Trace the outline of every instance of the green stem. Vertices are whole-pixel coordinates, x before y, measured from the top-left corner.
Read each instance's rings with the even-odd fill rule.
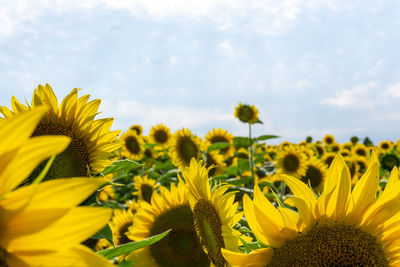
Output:
[[[259,181],[255,181],[254,168],[253,169],[254,164],[253,159],[253,144],[251,128],[251,123],[249,123],[249,131],[250,147],[250,156],[249,161],[251,170],[251,174],[255,185],[256,183],[257,182]]]

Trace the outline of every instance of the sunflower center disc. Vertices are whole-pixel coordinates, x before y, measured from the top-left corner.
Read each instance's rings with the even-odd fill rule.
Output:
[[[244,105],[241,109],[240,107],[239,113],[238,111],[239,119],[243,122],[248,122],[252,120],[254,116],[254,113],[252,108],[248,106]]]
[[[169,229],[173,230],[164,238],[158,242],[150,246],[150,251],[152,256],[159,265],[165,267],[181,267],[185,266],[198,267],[210,266],[210,263],[202,248],[194,228],[193,215],[189,205],[181,205],[171,209],[158,216],[155,220],[150,230],[150,234],[151,236],[163,233]]]
[[[145,184],[141,185],[141,191],[143,200],[144,200],[149,203],[151,203],[151,199],[153,191],[153,187],[149,185]]]
[[[315,189],[316,188],[321,184],[322,180],[322,175],[321,171],[313,166],[309,166],[307,169],[305,176],[303,176],[301,180],[305,183],[308,184],[309,181],[311,186],[311,187]]]
[[[167,133],[163,130],[157,130],[154,135],[154,139],[155,139],[157,143],[164,144],[168,139]]]
[[[0,267],[8,267],[7,263],[6,262],[6,258],[5,260],[6,254],[7,253],[4,249],[0,248]]]
[[[287,154],[283,159],[283,168],[288,171],[291,172],[296,172],[299,167],[300,164],[299,160],[297,156],[292,154]]]
[[[222,255],[221,248],[225,248],[223,239],[222,234],[222,225],[220,219],[216,210],[214,206],[209,202],[201,198],[196,204],[194,208],[194,221],[196,229],[200,237],[201,243],[205,249],[209,257],[216,267],[225,266],[225,260]]]
[[[303,235],[300,235],[294,239],[286,241],[283,246],[275,250],[274,254],[271,261],[267,266],[389,266],[388,261],[381,246],[377,243],[376,238],[359,229],[349,225],[339,224],[334,225],[328,225],[314,226],[310,231]]]
[[[119,236],[117,242],[118,242],[117,246],[131,242],[133,241],[129,239],[125,233],[128,232],[130,226],[132,226],[132,222],[127,222],[120,227],[118,232]]]
[[[395,166],[399,166],[399,159],[396,155],[390,154],[384,154],[381,161],[382,165],[383,168],[390,171]]]
[[[193,157],[197,159],[198,149],[196,145],[191,139],[192,138],[185,136],[187,137],[182,137],[179,141],[178,148],[178,152],[180,156],[181,159],[185,165],[189,166],[190,162],[190,161]]]
[[[88,176],[89,154],[86,146],[80,139],[76,138],[74,134],[69,130],[63,127],[58,125],[48,124],[39,124],[33,133],[32,137],[36,136],[51,135],[63,135],[71,137],[71,141],[68,147],[61,153],[56,157],[44,179],[47,180],[55,178],[76,177],[83,177]],[[33,171],[29,178],[30,181],[38,176],[45,166],[48,161],[44,161]]]
[[[127,148],[130,153],[134,154],[138,154],[140,151],[140,147],[139,143],[135,137],[129,136],[128,136],[125,141],[126,148]]]

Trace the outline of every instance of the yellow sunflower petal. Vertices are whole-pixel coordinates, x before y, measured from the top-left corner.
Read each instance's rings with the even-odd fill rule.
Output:
[[[61,178],[59,179],[51,180],[35,185],[22,187],[8,194],[4,199],[0,200],[0,206],[6,207],[8,209],[18,209],[22,207],[32,209],[47,209],[56,207],[60,209],[73,207],[79,204],[93,193],[97,189],[108,182],[106,179],[96,178]],[[27,199],[29,199],[29,203],[27,205]]]
[[[378,163],[375,159],[369,166],[367,170],[360,179],[355,186],[352,192],[350,202],[349,204],[348,217],[346,221],[351,224],[361,221],[363,212],[367,207],[371,205],[375,198],[379,183],[379,168]],[[375,152],[373,154],[372,158],[376,158]]]
[[[41,230],[47,227],[66,214],[70,210],[66,209],[56,209],[52,209],[34,210],[25,210],[17,212],[13,212],[2,210],[0,210],[0,230],[2,234],[0,236],[0,243],[2,247],[7,247],[9,241],[20,236],[32,234]]]
[[[106,259],[98,255],[86,247],[81,245],[79,245],[59,252],[51,253],[44,251],[40,251],[33,253],[19,253],[16,255],[10,255],[7,259],[8,264],[11,266],[43,267],[47,266],[52,267],[67,267],[71,266],[82,267],[108,267],[115,266]]]
[[[67,147],[70,142],[70,138],[65,136],[41,136],[39,137],[30,138],[17,152],[13,159],[1,173],[1,177],[7,177],[7,179],[0,179],[0,195],[10,191],[20,184],[24,180],[28,177],[31,172],[44,160],[48,158],[52,155],[60,153]]]
[[[260,267],[265,266],[267,262],[269,262],[273,255],[273,249],[271,248],[263,248],[252,251],[250,254],[246,254],[234,252],[224,249],[222,249],[222,253],[224,257],[230,264],[234,266],[247,267]]]
[[[19,251],[40,250],[47,250],[52,251],[65,249],[83,241],[91,236],[103,227],[107,222],[111,215],[111,210],[102,208],[84,207],[79,207],[71,210],[63,217],[44,229],[31,235],[25,236],[11,240],[6,251]]]
[[[34,109],[32,112],[24,112],[17,115],[12,116],[6,120],[0,121],[0,154],[13,150],[16,148],[21,146],[31,135],[44,114],[49,108],[44,107]]]

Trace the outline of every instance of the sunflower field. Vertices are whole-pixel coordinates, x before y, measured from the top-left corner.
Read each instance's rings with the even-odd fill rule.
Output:
[[[0,266],[164,266],[168,267],[243,266],[400,266],[400,183],[398,169],[400,162],[400,142],[383,141],[376,145],[367,139],[362,143],[354,136],[348,143],[338,144],[333,135],[326,134],[322,141],[313,141],[311,136],[299,143],[282,142],[278,145],[271,145],[268,141],[279,136],[271,134],[252,136],[252,129],[262,122],[256,106],[240,103],[232,113],[248,130],[248,136],[235,136],[224,129],[212,129],[203,137],[199,137],[189,129],[183,128],[173,132],[164,124],[155,125],[145,134],[141,125],[134,124],[126,131],[111,131],[113,118],[98,118],[100,101],[87,95],[79,96],[79,89],[74,89],[59,102],[49,84],[35,89],[31,100],[23,104],[13,96],[10,106],[0,106],[0,165]]]

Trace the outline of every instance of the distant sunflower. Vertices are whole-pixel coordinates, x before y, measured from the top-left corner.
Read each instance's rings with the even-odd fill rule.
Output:
[[[5,107],[0,107],[0,111],[5,117],[9,117],[16,113],[22,112],[38,106],[46,106],[50,107],[48,111],[37,126],[31,136],[54,135],[62,135],[70,137],[72,140],[67,149],[57,156],[50,169],[47,174],[46,179],[68,177],[81,177],[99,173],[112,162],[108,159],[113,156],[113,152],[120,148],[120,144],[117,140],[119,131],[110,132],[113,120],[112,118],[93,120],[98,113],[98,108],[101,101],[97,99],[88,102],[90,95],[84,95],[78,99],[78,89],[73,89],[63,100],[59,107],[58,101],[50,85],[46,84],[46,86],[39,85],[34,91],[31,106],[26,106],[22,104],[16,99],[12,98],[12,111]],[[46,163],[44,162],[32,173],[31,178],[36,176],[40,173]]]
[[[326,165],[321,161],[315,158],[311,158],[306,164],[306,170],[305,174],[301,178],[302,181],[308,185],[309,183],[315,192],[320,192],[322,191],[326,175],[327,169]]]
[[[134,130],[128,130],[128,131],[122,134],[120,138],[120,140],[122,143],[122,156],[128,159],[135,160],[139,160],[143,157],[144,149],[143,144],[143,140],[141,136],[137,134]]]
[[[162,147],[164,148],[168,146],[170,141],[172,137],[170,130],[170,129],[161,123],[157,125],[152,127],[149,134],[150,143],[154,143],[158,144]]]
[[[105,179],[77,178],[57,179],[21,187],[16,189],[42,161],[62,151],[67,148],[71,139],[63,136],[39,136],[30,138],[41,119],[49,109],[43,107],[33,108],[28,111],[20,111],[16,115],[0,120],[0,163],[1,167],[0,178],[0,208],[1,212],[0,221],[0,266],[113,266],[108,261],[91,251],[80,243],[100,230],[106,223],[111,214],[111,210],[91,207],[76,207],[98,188],[106,183]]]
[[[258,114],[259,116],[259,112],[258,110],[254,105],[250,105],[239,103],[239,104],[236,108],[235,106],[235,111],[234,116],[238,118],[241,121],[247,123],[255,123],[259,121]]]
[[[234,136],[227,131],[220,128],[216,129],[215,128],[211,131],[209,131],[205,137],[205,141],[211,144],[213,144],[219,142],[223,142],[231,144],[228,148],[224,148],[220,150],[222,155],[223,154],[225,159],[233,156],[234,154],[233,140]]]
[[[301,151],[293,147],[289,147],[282,151],[278,152],[277,158],[276,161],[276,166],[278,169],[277,171],[280,173],[289,174],[294,176],[299,177],[305,174],[306,168],[305,170],[306,157]]]
[[[113,234],[114,245],[119,246],[133,241],[128,237],[129,227],[131,227],[133,223],[133,215],[131,210],[125,210],[115,209],[114,212],[114,216],[113,214],[112,220],[109,224]]]
[[[367,147],[363,144],[357,143],[352,149],[352,153],[357,156],[366,157],[369,155]]]
[[[194,225],[204,250],[213,264],[218,267],[224,267],[226,262],[221,253],[221,248],[225,248],[238,251],[240,231],[232,229],[242,217],[242,213],[237,213],[238,202],[234,202],[235,196],[235,192],[226,192],[229,187],[228,185],[221,185],[214,187],[211,191],[209,181],[208,170],[194,159],[191,159],[190,166],[181,171],[189,192],[189,198],[190,206],[193,212],[194,221]]]
[[[330,165],[333,161],[336,155],[336,153],[332,152],[328,152],[327,154],[326,152],[322,158],[322,161],[329,167]]]
[[[351,155],[351,151],[348,149],[343,147],[343,148],[340,149],[338,153],[342,155],[344,157],[352,156]]]
[[[245,267],[250,266],[397,266],[400,262],[400,243],[398,237],[400,230],[400,197],[398,171],[394,168],[384,191],[377,198],[376,193],[379,186],[379,170],[378,161],[374,155],[368,170],[352,190],[349,170],[339,154],[335,159],[328,171],[323,193],[317,198],[309,187],[294,177],[286,176],[284,179],[294,194],[293,200],[298,212],[282,207],[276,208],[266,199],[256,185],[254,192],[254,201],[245,194],[244,201],[244,211],[249,225],[258,240],[271,247],[254,250],[251,254],[244,254],[223,250],[224,257],[233,265]]]
[[[137,124],[133,125],[128,129],[131,130],[135,131],[138,136],[141,136],[143,133],[143,127],[141,125]]]
[[[314,149],[317,153],[315,153],[319,156],[317,157],[321,157],[325,154],[325,150],[326,151],[324,146],[323,145],[318,143],[314,143],[313,147]]]
[[[382,154],[380,157],[380,161],[382,168],[389,171],[395,167],[395,166],[399,167],[400,163],[400,159],[398,155],[397,154],[392,152],[387,152],[389,153]]]
[[[393,144],[391,142],[387,141],[381,141],[379,144],[379,149],[383,152],[387,152],[391,150],[393,148]]]
[[[183,168],[189,166],[190,162],[192,158],[199,159],[201,156],[201,140],[199,137],[193,136],[189,129],[184,128],[184,129],[176,131],[171,142],[171,155],[172,161],[174,165],[182,169]]]
[[[197,267],[209,267],[210,263],[206,255],[203,251],[194,226],[194,215],[189,205],[187,188],[180,182],[177,187],[172,183],[169,191],[163,187],[159,195],[157,192],[153,196],[150,204],[146,202],[141,202],[139,210],[134,218],[133,225],[129,230],[129,237],[136,241],[142,240],[154,235],[160,234],[170,229],[173,229],[167,236],[160,241],[143,249],[134,252],[127,256],[127,260],[135,261],[135,266],[140,267],[157,266],[176,267],[190,266]]]
[[[327,146],[331,145],[335,143],[335,139],[333,135],[329,134],[326,134],[323,139],[323,141]]]
[[[218,175],[224,173],[224,172],[226,168],[226,164],[224,161],[224,160],[223,156],[216,151],[212,151],[207,153],[206,154],[206,159],[205,164],[207,168],[211,167],[213,167],[209,169],[209,175],[212,176]]]
[[[142,176],[135,176],[134,179],[134,186],[137,191],[132,194],[138,196],[138,200],[143,200],[149,203],[150,203],[152,196],[154,192],[159,186],[154,179],[150,179],[146,176],[140,177]]]

